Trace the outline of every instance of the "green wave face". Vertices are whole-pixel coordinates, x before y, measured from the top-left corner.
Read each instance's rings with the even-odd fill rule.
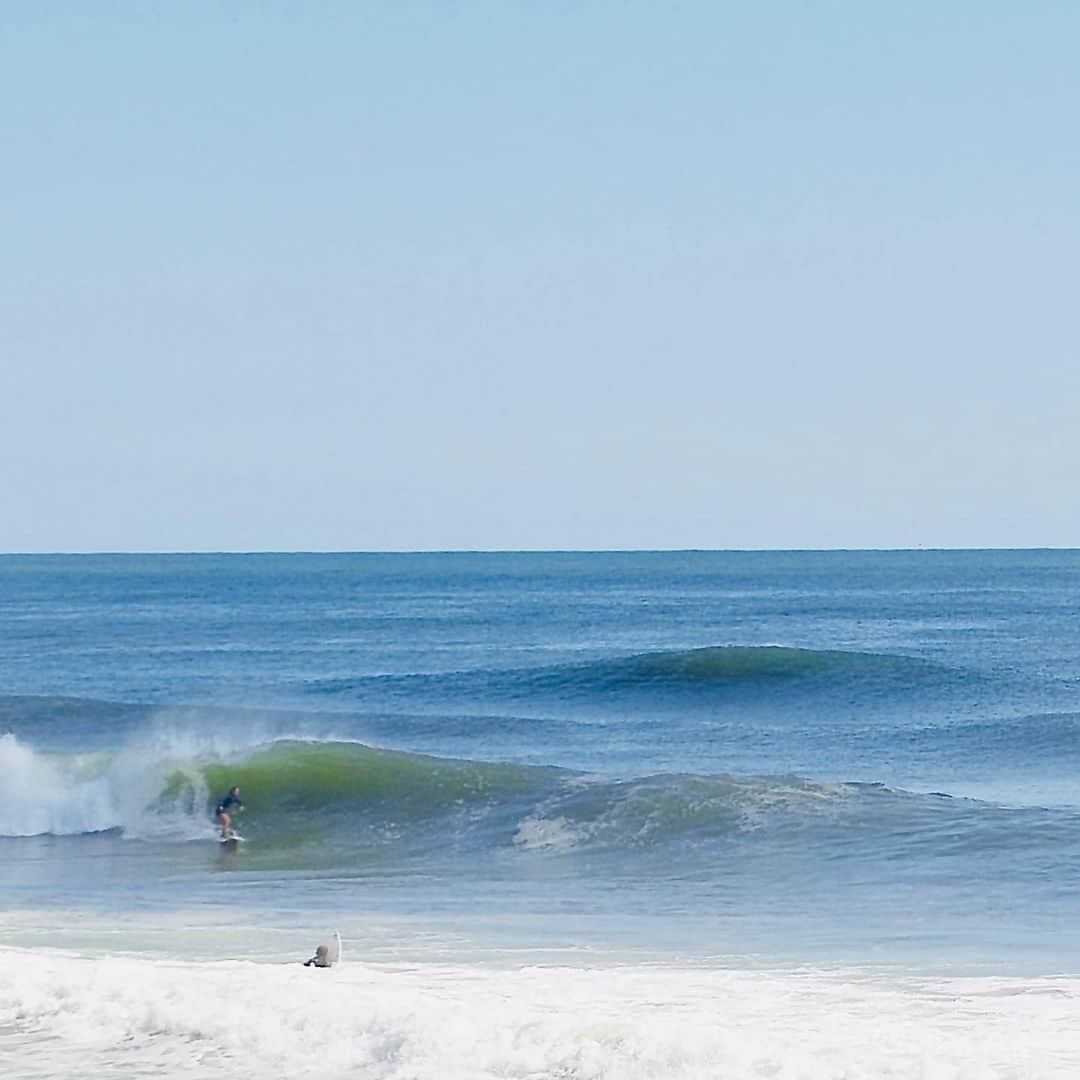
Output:
[[[465,818],[517,824],[523,816],[553,816],[589,828],[590,833],[635,844],[650,836],[674,836],[688,831],[739,832],[751,821],[820,820],[820,816],[857,803],[861,817],[888,791],[862,785],[820,783],[791,776],[756,777],[659,775],[628,780],[599,779],[555,768],[444,759],[340,743],[277,743],[241,761],[203,764],[197,772],[175,771],[161,800],[161,808],[190,807],[194,776],[204,788],[205,813],[208,821],[217,797],[238,784],[245,809],[238,821],[255,824],[279,841],[293,829],[303,834],[319,828],[354,837],[366,831],[419,832],[431,824],[440,836]]]
[[[742,687],[761,688],[799,681],[812,681],[822,689],[840,688],[851,680],[884,682],[932,677],[936,669],[926,662],[901,656],[834,650],[813,650],[782,646],[719,646],[688,650],[658,652],[566,669],[554,679],[569,691],[590,689],[622,694],[638,691],[689,691],[696,694]],[[538,683],[544,682],[543,672],[535,678]]]
[[[248,817],[271,818],[281,815],[319,816],[334,813],[374,812],[416,819],[438,816],[452,809],[513,800],[541,789],[560,770],[529,768],[497,763],[455,761],[343,743],[280,743],[258,752],[243,761],[206,764],[198,770],[206,785],[208,815],[219,796],[238,784]],[[193,783],[190,773],[177,771],[171,777],[164,797],[170,802],[188,797]]]
[[[902,687],[921,681],[940,682],[946,669],[927,661],[905,656],[843,650],[822,650],[776,645],[723,645],[681,650],[673,650],[563,665],[493,671],[462,671],[415,675],[384,675],[332,680],[319,683],[318,692],[333,695],[362,695],[368,703],[375,696],[406,691],[412,694],[437,693],[443,705],[448,700],[549,700],[576,701],[592,698],[610,703],[615,696],[633,703],[634,695],[645,694],[652,703],[658,694],[688,695],[698,701],[712,692],[723,695],[746,687],[758,693],[799,681],[813,684],[816,690],[844,692],[850,683],[879,683],[884,687]]]
[[[625,662],[626,673],[643,677],[664,677],[685,682],[735,682],[748,679],[795,678],[864,665],[875,666],[874,661],[884,659],[863,654],[809,650],[778,646],[743,647],[729,646],[641,655]]]
[[[729,854],[790,853],[810,844],[904,857],[919,837],[970,836],[972,844],[993,841],[1008,812],[968,801],[894,791],[880,785],[814,781],[794,776],[752,776],[665,774],[619,779],[555,768],[450,759],[372,748],[357,743],[286,741],[260,745],[230,760],[199,758],[199,751],[162,760],[150,754],[79,756],[67,761],[35,756],[8,739],[9,760],[19,751],[53,791],[67,783],[74,792],[72,811],[105,807],[91,819],[81,818],[57,833],[116,831],[136,840],[185,844],[198,841],[204,854],[215,835],[211,817],[216,799],[237,784],[246,807],[235,820],[249,842],[232,869],[289,873],[306,869],[342,874],[432,873],[435,867],[493,859],[501,869],[538,854],[569,856],[591,874],[604,858],[612,874],[637,866],[639,856],[659,872],[668,873],[672,866],[721,867]],[[128,804],[103,799],[110,792]]]

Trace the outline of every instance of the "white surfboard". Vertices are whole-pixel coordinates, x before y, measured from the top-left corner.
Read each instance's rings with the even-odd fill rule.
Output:
[[[237,843],[246,841],[246,838],[236,833],[232,833],[227,836],[220,836],[218,839],[221,844]]]
[[[332,935],[327,946],[327,961],[332,966],[336,966],[342,962],[342,941],[339,933],[336,930]]]

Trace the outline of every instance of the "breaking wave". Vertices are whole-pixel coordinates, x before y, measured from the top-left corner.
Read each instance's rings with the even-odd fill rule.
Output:
[[[1012,809],[936,793],[919,795],[876,784],[819,781],[797,776],[744,776],[669,774],[613,779],[558,768],[442,758],[375,748],[354,742],[282,738],[243,747],[176,732],[113,753],[50,754],[37,751],[10,734],[0,737],[0,767],[8,781],[0,792],[0,836],[74,835],[112,831],[125,838],[188,841],[214,836],[211,814],[215,798],[236,783],[246,804],[243,830],[261,851],[294,851],[307,845],[396,855],[453,851],[543,855],[637,853],[670,861],[696,854],[711,858],[735,845],[795,851],[825,843],[835,855],[854,843],[887,858],[928,843],[951,849],[1027,842],[1036,833],[1048,844],[1075,826],[1072,815],[1033,808]],[[1032,816],[1028,828],[1016,816]]]

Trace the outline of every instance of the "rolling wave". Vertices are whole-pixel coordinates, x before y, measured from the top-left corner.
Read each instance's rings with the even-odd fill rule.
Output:
[[[373,675],[306,682],[305,689],[314,694],[347,697],[421,695],[426,691],[447,695],[521,700],[533,696],[545,698],[554,696],[569,700],[597,698],[626,700],[636,694],[713,695],[747,690],[766,691],[796,685],[803,691],[810,687],[845,689],[855,682],[901,687],[942,681],[946,669],[927,661],[903,656],[839,650],[817,650],[774,645],[750,646],[727,645],[639,654],[627,657],[545,667],[398,675]]]
[[[417,818],[432,816],[468,805],[509,801],[534,793],[563,773],[559,770],[486,762],[463,761],[378,749],[355,743],[282,741],[258,750],[244,760],[200,765],[199,770],[210,791],[225,791],[235,783],[253,794],[246,801],[255,812],[264,817],[385,811]],[[191,782],[190,772],[176,772],[160,800],[163,805],[183,793]]]
[[[1012,809],[936,793],[919,795],[878,784],[816,781],[797,776],[746,776],[667,774],[613,780],[552,767],[448,759],[374,748],[353,742],[283,739],[236,749],[183,738],[132,746],[114,754],[48,754],[37,752],[10,734],[0,737],[0,768],[9,779],[0,796],[0,836],[67,835],[112,831],[125,838],[185,841],[213,838],[212,808],[216,797],[236,783],[246,804],[242,830],[265,852],[331,844],[336,852],[407,854],[440,849],[551,855],[652,853],[666,861],[699,854],[711,860],[734,848],[797,852],[823,845],[834,857],[853,843],[886,858],[929,844],[953,851],[966,846],[1055,843],[1075,827],[1075,814],[1031,808]]]

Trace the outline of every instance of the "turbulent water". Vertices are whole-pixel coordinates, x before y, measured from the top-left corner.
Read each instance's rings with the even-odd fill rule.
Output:
[[[0,557],[0,1063],[4,1075],[75,1075],[92,1054],[96,1072],[121,1074],[437,1076],[1071,1076],[1080,1064],[1068,1017],[1080,1000],[1080,740],[1080,553],[1073,552],[746,553]],[[241,785],[243,846],[222,849],[210,820],[215,802],[233,784]],[[332,927],[342,930],[350,965],[317,975],[296,965]]]

